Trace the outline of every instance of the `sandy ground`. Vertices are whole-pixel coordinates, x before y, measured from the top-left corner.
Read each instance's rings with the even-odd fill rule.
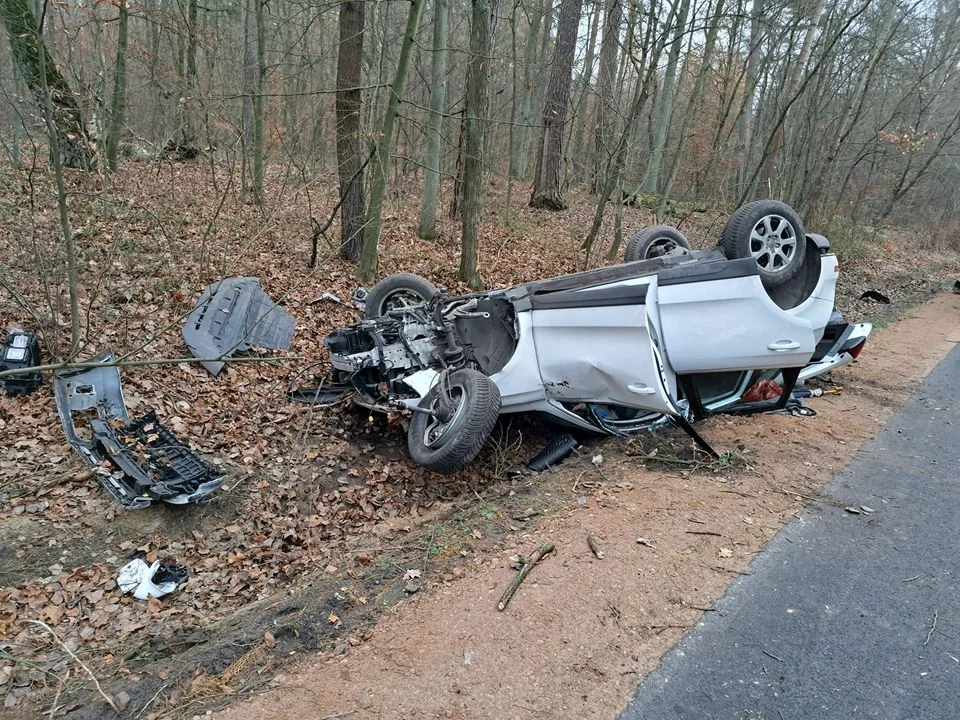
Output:
[[[819,414],[809,418],[786,416],[719,417],[702,424],[702,433],[719,451],[733,451],[747,462],[727,468],[644,467],[636,443],[604,450],[603,476],[592,470],[537,478],[541,492],[583,492],[573,507],[548,516],[534,532],[512,534],[493,555],[466,566],[458,580],[433,583],[383,617],[366,641],[339,655],[321,655],[301,663],[279,677],[259,696],[248,698],[215,715],[222,720],[301,718],[609,718],[624,707],[637,683],[658,663],[660,657],[707,611],[738,573],[749,572],[751,559],[791,517],[812,500],[878,430],[909,393],[960,338],[960,295],[944,294],[911,311],[897,324],[875,331],[861,360],[833,376],[846,391],[807,402]],[[504,612],[497,612],[497,601],[513,575],[509,558],[516,553],[528,555],[549,540],[557,549],[534,568]],[[592,533],[605,557],[597,560],[587,546],[586,536]]]

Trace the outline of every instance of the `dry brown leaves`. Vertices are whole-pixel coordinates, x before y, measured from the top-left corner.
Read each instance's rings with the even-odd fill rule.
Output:
[[[40,618],[102,675],[126,671],[149,640],[211,626],[246,605],[307,583],[332,567],[351,565],[350,541],[389,520],[415,517],[439,499],[464,495],[490,481],[496,462],[489,454],[459,475],[441,480],[411,465],[401,430],[347,407],[322,410],[286,401],[287,389],[310,384],[326,373],[322,338],[330,331],[357,319],[352,308],[315,300],[325,289],[347,298],[357,284],[352,266],[337,259],[333,247],[322,247],[318,268],[308,269],[312,215],[320,217],[333,206],[336,183],[331,178],[312,187],[309,196],[277,179],[263,210],[243,199],[224,168],[213,179],[203,164],[125,164],[104,188],[97,178],[71,175],[71,213],[80,251],[85,358],[108,348],[134,359],[187,356],[179,331],[200,290],[213,280],[232,275],[258,276],[265,291],[298,320],[289,363],[230,364],[216,379],[193,363],[121,370],[128,411],[135,418],[154,408],[165,426],[229,475],[224,488],[205,506],[127,512],[118,506],[81,464],[62,436],[50,386],[30,396],[0,398],[0,545],[10,549],[0,554],[0,692],[8,706],[19,704],[32,689],[55,687],[69,667],[62,652],[25,621]],[[66,292],[54,197],[23,170],[0,193],[0,256],[9,259],[2,277],[21,294],[16,303],[3,296],[2,325],[42,329],[49,349],[67,344]],[[508,228],[502,221],[502,187],[493,191],[481,232],[480,269],[487,286],[501,286],[582,269],[579,247],[594,212],[586,198],[562,214],[530,211],[519,197]],[[446,220],[437,243],[416,239],[418,194],[403,187],[388,209],[382,241],[381,275],[401,271],[419,273],[455,292],[467,290],[455,277],[459,262],[458,229]],[[192,571],[186,586],[174,595],[144,603],[118,592],[115,571],[137,552],[186,565]],[[683,229],[702,247],[711,244],[718,218],[706,217]],[[625,210],[624,230],[650,223],[640,210]],[[50,319],[42,328],[29,308]]]
[[[1,580],[17,579],[0,590],[0,637],[12,639],[0,658],[0,692],[16,704],[31,686],[46,685],[63,667],[61,654],[25,621],[41,618],[102,672],[116,672],[151,638],[211,625],[249,603],[307,582],[330,566],[350,564],[341,558],[351,539],[390,519],[416,516],[440,497],[456,496],[491,479],[483,463],[441,483],[409,462],[400,430],[347,407],[323,411],[286,402],[285,392],[325,375],[322,339],[329,331],[357,319],[352,309],[315,300],[325,289],[347,298],[357,284],[352,266],[337,259],[331,247],[322,248],[318,269],[309,270],[310,215],[321,216],[333,203],[328,191],[322,208],[305,205],[306,195],[277,184],[263,211],[239,197],[226,172],[218,169],[215,184],[202,165],[126,164],[107,187],[84,175],[72,175],[71,211],[81,255],[85,358],[106,349],[135,358],[187,356],[178,332],[200,289],[222,276],[257,275],[267,293],[296,317],[297,329],[290,353],[302,359],[295,363],[229,365],[216,379],[194,363],[121,370],[127,408],[133,418],[155,408],[165,426],[229,475],[223,490],[202,508],[152,508],[135,519],[112,500],[84,468],[63,438],[49,386],[29,397],[0,397],[0,536],[16,550],[0,559]],[[22,303],[4,305],[3,324],[44,330],[46,344],[63,349],[66,342],[66,291],[53,197],[23,171],[0,198],[0,254],[10,259],[3,278],[20,290]],[[506,285],[578,269],[578,247],[590,208],[579,217],[514,209],[512,230],[492,218],[481,227],[481,271],[488,286]],[[454,278],[459,259],[456,227],[447,223],[438,243],[416,240],[417,217],[397,201],[384,228],[380,273],[416,272],[458,293],[467,289]],[[115,584],[116,569],[136,552],[189,566],[189,583],[173,596],[144,603],[120,593]],[[56,322],[43,328],[26,308],[57,312]]]

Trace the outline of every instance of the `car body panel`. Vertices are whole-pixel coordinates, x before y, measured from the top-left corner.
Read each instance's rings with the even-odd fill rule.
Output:
[[[671,412],[674,404],[660,381],[661,369],[654,353],[649,329],[648,304],[620,305],[532,311],[533,332],[542,381],[547,396],[562,403],[586,401],[615,404],[666,413]],[[645,286],[637,285],[632,288],[638,290]]]
[[[836,276],[836,262],[833,254],[821,257],[820,279],[814,294],[796,308],[784,310],[777,306],[766,293],[758,276],[733,277],[691,283],[666,285],[659,288],[658,304],[667,358],[670,366],[677,373],[713,372],[749,369],[800,367],[806,364],[814,351],[832,311]]]

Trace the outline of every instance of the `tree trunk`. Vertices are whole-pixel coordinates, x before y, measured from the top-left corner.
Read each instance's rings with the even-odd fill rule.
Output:
[[[112,170],[116,170],[120,140],[125,120],[126,78],[126,58],[128,39],[128,19],[129,15],[126,0],[120,0],[118,4],[119,13],[118,24],[118,35],[113,90],[111,104],[109,128],[105,144],[105,151],[108,167]]]
[[[790,103],[796,94],[809,56],[815,32],[821,18],[825,0],[818,0],[815,9],[805,32],[800,52],[789,77],[784,93],[785,102]],[[766,185],[775,189],[774,195],[780,196],[784,193],[783,162],[783,150],[785,143],[785,125],[788,114],[785,113],[775,129],[773,144],[768,160],[768,181]]]
[[[567,143],[572,149],[571,155],[575,161],[566,167],[564,187],[568,186],[571,165],[575,175],[581,177],[589,168],[585,156],[585,152],[588,141],[588,100],[593,88],[593,78],[600,19],[603,14],[603,0],[595,0],[592,5],[591,13],[593,17],[583,65],[583,69],[573,113]],[[574,145],[573,137],[577,138]]]
[[[45,107],[48,93],[52,111],[56,140],[51,146],[51,153],[59,153],[58,161],[62,166],[87,170],[92,169],[94,162],[92,149],[87,137],[82,111],[66,80],[59,71],[56,63],[43,43],[41,32],[28,0],[0,0],[0,15],[8,36],[14,63],[41,109]]]
[[[660,178],[663,159],[666,147],[672,113],[676,100],[674,93],[679,57],[682,46],[682,39],[685,32],[690,0],[677,0],[680,4],[675,27],[664,29],[673,31],[673,40],[668,55],[668,60],[662,89],[660,94],[659,111],[655,128],[652,150],[642,186],[642,190],[649,193],[658,193],[661,187]]]
[[[364,174],[364,154],[361,133],[361,102],[362,50],[365,20],[363,0],[345,0],[340,4],[339,17],[339,42],[336,87],[336,137],[341,210],[341,241],[339,253],[343,260],[355,261],[359,258],[362,245],[365,211]]]
[[[562,0],[557,29],[557,36],[552,70],[546,97],[532,195],[529,203],[531,207],[553,210],[562,210],[567,207],[561,195],[560,178],[563,156],[563,145],[570,92],[575,46],[581,10],[582,0]]]
[[[599,192],[606,180],[605,175],[610,162],[612,139],[615,131],[617,114],[617,95],[615,84],[618,63],[617,59],[623,18],[622,0],[607,0],[599,58],[598,79],[597,121],[595,131],[595,153],[593,179],[593,192]]]
[[[196,96],[199,85],[196,58],[198,43],[198,0],[189,0],[187,18],[187,45],[185,51],[186,70],[185,68],[186,86],[182,105],[181,144],[184,148],[195,148],[199,137],[199,129],[196,114],[197,101]]]
[[[444,107],[446,100],[446,44],[448,9],[448,0],[435,0],[434,11],[433,45],[431,63],[430,116],[427,131],[427,150],[424,187],[422,201],[419,234],[421,238],[433,240],[437,237],[436,222],[436,215],[441,179],[441,154],[440,149]]]
[[[671,193],[682,161],[687,138],[690,133],[694,119],[699,117],[700,99],[703,93],[710,70],[710,66],[717,37],[724,7],[724,0],[717,0],[712,21],[707,29],[703,55],[700,68],[696,78],[682,123],[674,155],[670,164],[666,182],[662,188],[661,197],[656,210],[657,216],[662,216],[666,209],[666,204]]]
[[[255,41],[252,37],[254,31],[252,27],[254,21],[251,11],[251,3],[259,3],[261,0],[245,0],[244,5],[242,69],[242,108],[240,140],[242,189],[245,194],[251,189],[250,173],[252,165],[250,155],[251,150],[255,111],[254,106],[254,97],[256,93],[256,58]]]
[[[265,16],[266,0],[253,0],[256,4],[256,49],[255,92],[253,100],[253,167],[251,188],[253,197],[258,204],[262,204],[264,199],[265,137],[265,101],[266,67],[265,57],[266,51]]]
[[[464,118],[464,158],[462,226],[462,248],[458,279],[467,283],[471,289],[479,290],[483,284],[478,269],[478,235],[482,205],[482,180],[483,160],[482,156],[486,107],[491,5],[489,0],[472,0],[470,51],[468,63],[466,107]]]
[[[39,75],[39,95],[42,100],[41,106],[51,150],[51,159],[57,191],[58,207],[61,230],[64,239],[70,312],[71,335],[67,361],[72,360],[81,348],[81,336],[79,298],[79,270],[78,255],[68,209],[68,197],[63,176],[63,152],[59,145],[61,132],[56,121],[52,89],[48,83],[48,74],[42,71]],[[35,30],[38,67],[47,67],[49,59],[44,45],[40,39],[42,25],[38,25]],[[54,322],[54,336],[58,333],[57,322]],[[59,303],[52,304],[52,308],[56,308]]]
[[[754,100],[759,78],[761,55],[760,47],[765,33],[765,24],[763,20],[766,0],[754,0],[750,18],[751,28],[741,111],[738,117],[739,126],[738,143],[735,151],[737,163],[737,194],[742,194],[751,165],[750,161],[755,125]]]
[[[529,20],[528,33],[524,47],[523,62],[523,80],[516,114],[519,118],[519,124],[515,129],[510,150],[510,174],[513,179],[520,179],[526,174],[529,150],[529,127],[532,121],[533,98],[535,89],[534,68],[537,51],[537,41],[544,12],[543,8],[545,4],[549,6],[550,0],[540,0]]]
[[[363,281],[370,282],[375,278],[378,261],[378,247],[388,170],[394,147],[394,128],[399,106],[403,93],[421,13],[423,0],[411,0],[399,58],[386,109],[381,125],[380,135],[373,161],[370,195],[370,200],[358,274]]]

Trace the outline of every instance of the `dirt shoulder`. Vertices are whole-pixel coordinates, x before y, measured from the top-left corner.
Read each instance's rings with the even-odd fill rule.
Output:
[[[844,393],[809,401],[818,414],[810,419],[788,416],[717,417],[704,424],[702,433],[720,450],[737,450],[747,460],[743,467],[667,470],[643,466],[625,445],[604,450],[603,478],[584,457],[542,482],[541,493],[574,494],[573,500],[532,530],[511,535],[489,556],[464,565],[463,577],[452,582],[434,581],[386,616],[365,641],[341,654],[324,654],[278,677],[269,691],[216,715],[222,719],[346,716],[360,718],[468,718],[610,717],[625,705],[634,687],[656,664],[661,656],[711,606],[737,574],[747,572],[753,555],[840,470],[877,431],[910,392],[960,338],[960,295],[944,294],[909,312],[902,320],[875,333],[861,362],[834,374]],[[496,603],[513,574],[509,558],[516,553],[529,554],[548,539],[557,549],[535,568],[505,611],[497,612]],[[606,557],[599,561],[590,553],[586,535],[593,533]]]

